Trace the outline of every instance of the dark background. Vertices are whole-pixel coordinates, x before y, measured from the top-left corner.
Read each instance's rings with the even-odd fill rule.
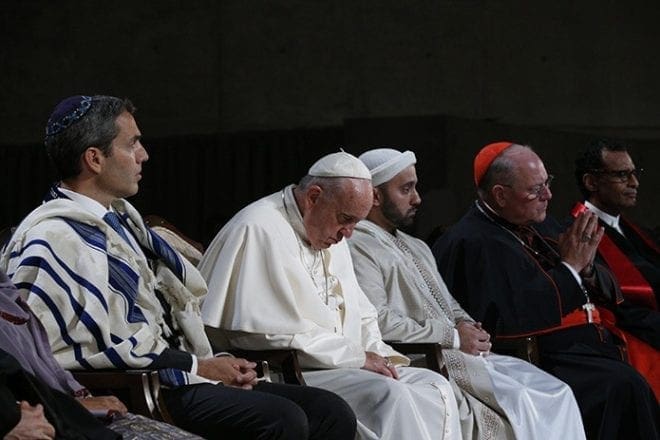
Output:
[[[651,227],[660,225],[660,178],[658,173],[660,128],[660,5],[656,2],[581,1],[413,0],[160,1],[140,2],[5,0],[0,6],[0,154],[2,165],[0,227],[15,224],[39,202],[52,178],[41,144],[45,123],[56,102],[72,94],[108,94],[131,98],[140,110],[136,116],[151,158],[145,167],[140,194],[131,200],[143,214],[158,213],[206,245],[217,229],[243,205],[299,179],[315,159],[341,146],[356,155],[371,147],[388,146],[416,151],[423,206],[413,232],[424,238],[435,226],[454,223],[474,198],[471,171],[473,155],[486,143],[506,139],[533,145],[557,178],[550,212],[562,218],[578,195],[573,176],[573,158],[588,140],[598,136],[611,136],[629,140],[637,165],[645,168],[638,206],[630,215]]]

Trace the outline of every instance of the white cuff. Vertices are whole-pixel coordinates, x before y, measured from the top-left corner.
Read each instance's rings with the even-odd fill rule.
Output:
[[[561,261],[561,263],[565,265],[569,270],[579,285],[582,285],[582,279],[577,271],[569,264],[564,261]]]
[[[234,355],[228,352],[219,352],[214,354],[214,357],[235,357]]]
[[[190,372],[192,375],[196,375],[197,374],[198,366],[198,360],[196,355],[191,354],[192,359],[192,363]]]
[[[453,328],[453,335],[454,333],[452,348],[455,349],[459,349],[460,347],[460,338],[458,330],[455,328]]]

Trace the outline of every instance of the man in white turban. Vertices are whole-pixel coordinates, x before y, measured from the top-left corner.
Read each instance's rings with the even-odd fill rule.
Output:
[[[230,220],[211,243],[199,267],[209,286],[209,292],[202,309],[205,325],[219,329],[234,347],[258,349],[297,349],[307,384],[334,391],[346,400],[356,413],[360,438],[368,439],[453,439],[461,436],[457,405],[450,386],[444,377],[429,370],[406,367],[410,360],[382,342],[376,311],[358,285],[345,237],[350,237],[356,224],[368,214],[372,204],[372,188],[370,171],[354,156],[341,152],[325,156],[314,164],[298,185],[291,185],[246,207]]]
[[[364,152],[359,158],[371,171],[374,190],[373,206],[367,218],[357,225],[349,244],[358,282],[378,311],[380,330],[386,340],[439,343],[442,347],[442,354],[459,406],[464,438],[572,439],[585,438],[578,408],[570,388],[559,380],[522,360],[490,353],[490,335],[466,313],[448,291],[436,267],[432,253],[425,243],[398,229],[411,224],[421,200],[416,190],[417,179],[415,167],[416,157],[411,151],[401,152],[387,147]]]

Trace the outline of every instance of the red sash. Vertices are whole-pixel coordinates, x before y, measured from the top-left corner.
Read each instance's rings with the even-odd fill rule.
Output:
[[[561,322],[556,326],[524,334],[506,335],[498,335],[498,338],[506,339],[542,335],[554,332],[563,329],[590,324],[600,325],[601,323],[600,309],[596,308],[592,309],[592,320],[589,322],[587,311],[582,308],[578,308],[561,318]]]
[[[655,296],[652,288],[636,267],[622,251],[618,247],[609,236],[603,235],[598,250],[615,276],[626,298],[632,303],[654,310],[657,308]]]
[[[589,324],[587,312],[583,309],[580,308],[575,310],[562,318],[559,328],[567,328],[576,326]],[[600,314],[599,309],[595,308],[592,311],[592,324],[601,324],[601,318]]]

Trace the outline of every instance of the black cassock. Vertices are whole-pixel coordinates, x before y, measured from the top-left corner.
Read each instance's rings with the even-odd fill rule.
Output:
[[[588,324],[582,307],[587,301],[587,293],[591,302],[613,302],[616,289],[609,272],[598,270],[595,284],[585,292],[565,265],[560,262],[554,242],[549,238],[559,231],[559,225],[549,220],[538,228],[518,228],[497,217],[485,207],[474,205],[460,221],[441,236],[432,248],[440,272],[453,295],[473,318],[480,321],[491,334],[501,337],[536,335],[540,353],[540,367],[564,381],[572,388],[580,409],[588,438],[611,439],[623,438],[656,439],[659,434],[658,419],[660,411],[653,393],[645,379],[624,360],[618,341],[606,328],[594,323]],[[584,316],[585,323],[567,326],[568,316]]]

